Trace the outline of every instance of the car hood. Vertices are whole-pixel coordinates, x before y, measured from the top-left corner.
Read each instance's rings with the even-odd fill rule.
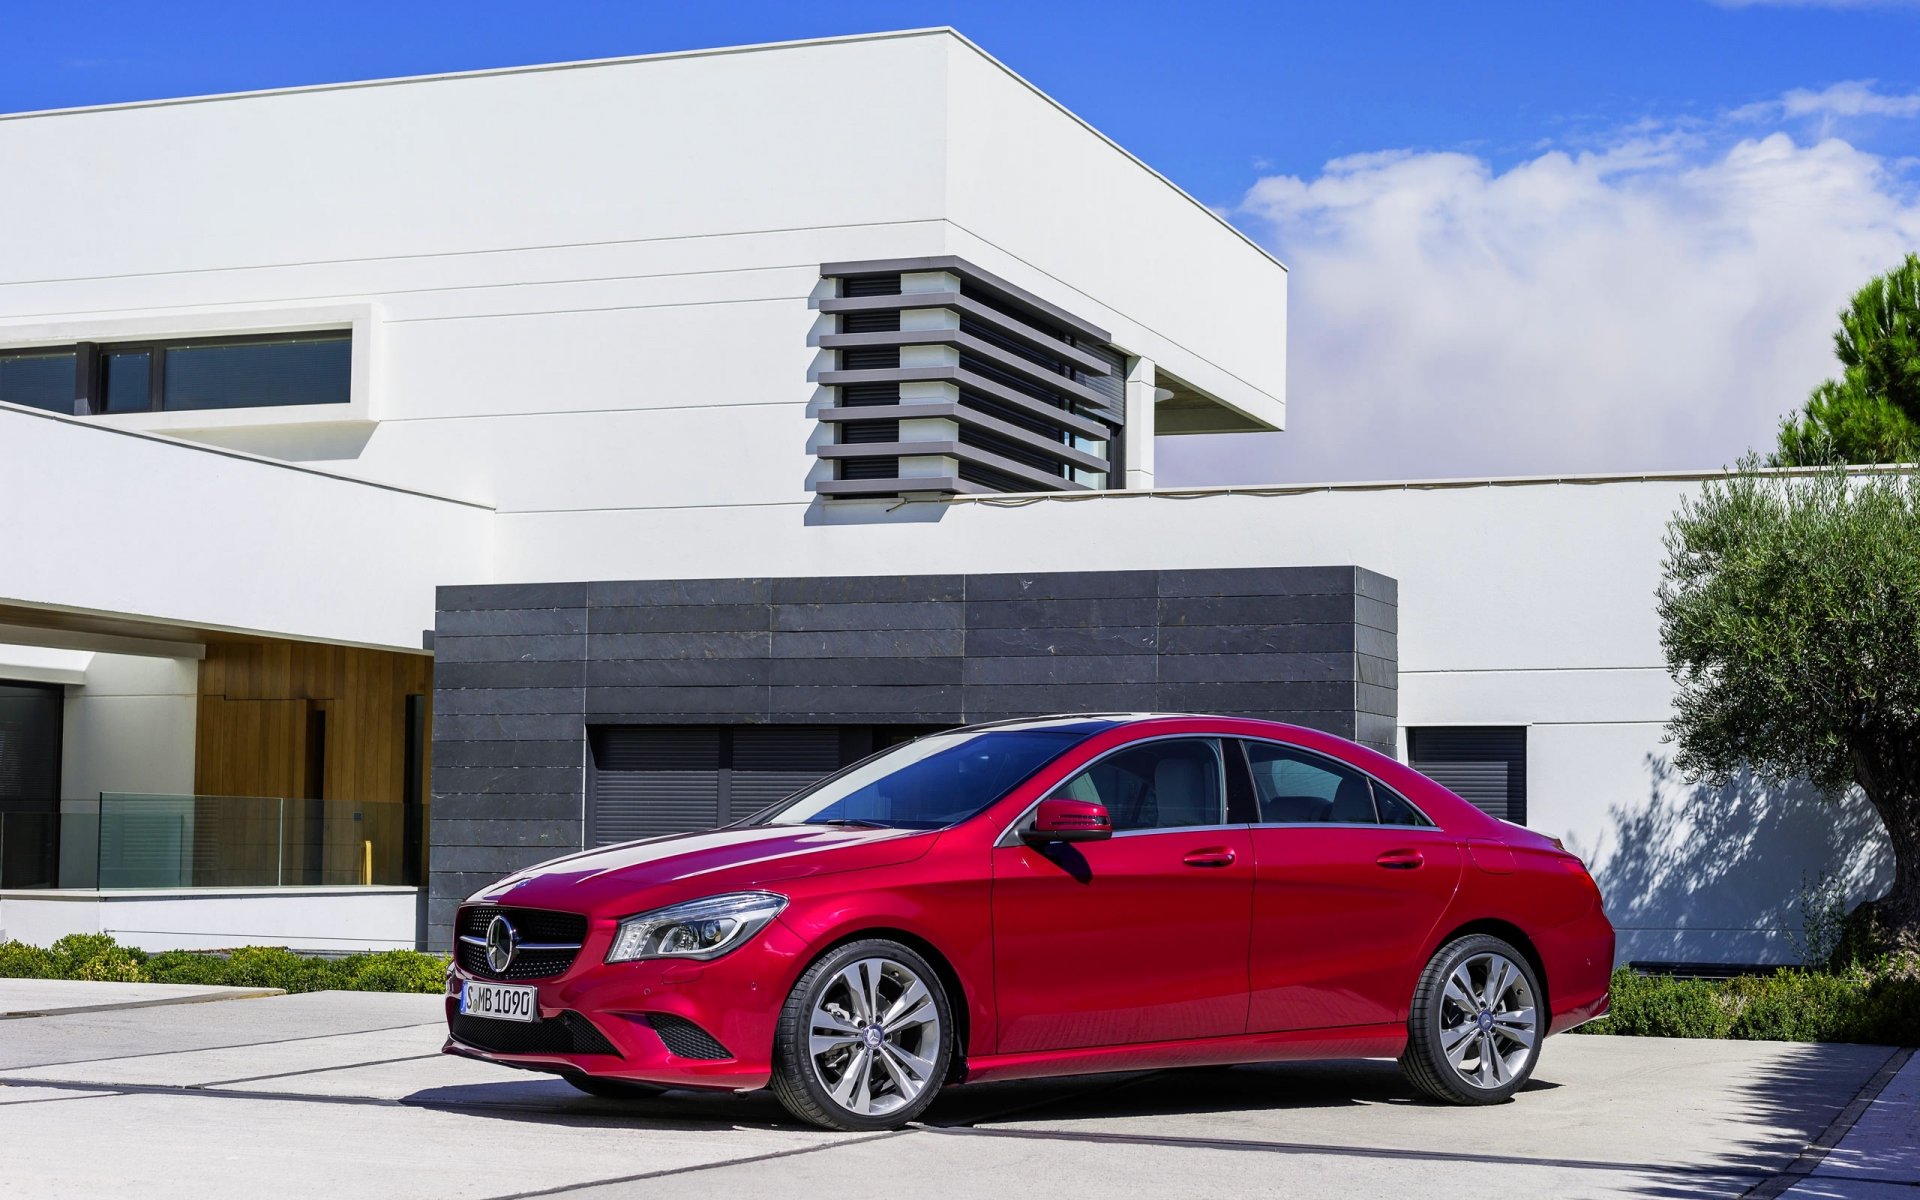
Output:
[[[634,893],[659,888],[659,904],[723,891],[753,888],[793,878],[900,864],[925,855],[939,835],[938,831],[768,824],[646,839],[583,852],[529,867],[474,894],[472,901],[589,912],[605,906],[632,910]]]

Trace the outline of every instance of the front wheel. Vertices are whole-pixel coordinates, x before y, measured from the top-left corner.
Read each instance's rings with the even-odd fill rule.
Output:
[[[1547,1021],[1538,1001],[1542,990],[1527,958],[1505,940],[1477,933],[1444,945],[1427,965],[1417,985],[1409,1017],[1409,1044],[1399,1063],[1410,1082],[1430,1097],[1453,1105],[1482,1105],[1506,1101],[1526,1083],[1536,1065]]]
[[[776,1037],[771,1091],[800,1120],[830,1129],[860,1131],[897,1128],[916,1118],[930,1105],[946,1077],[952,1055],[951,1038],[954,1025],[946,992],[930,963],[912,949],[890,940],[868,939],[837,947],[812,964],[797,982],[782,1009]]]

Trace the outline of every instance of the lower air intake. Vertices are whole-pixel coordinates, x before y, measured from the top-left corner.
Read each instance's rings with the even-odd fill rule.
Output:
[[[667,1014],[648,1014],[646,1020],[663,1042],[670,1054],[678,1058],[700,1060],[715,1060],[732,1058],[730,1051],[694,1022],[678,1016]]]
[[[575,1013],[563,1013],[559,1017],[532,1022],[515,1022],[457,1014],[450,1018],[450,1031],[454,1040],[477,1049],[502,1054],[538,1054],[545,1053],[618,1055],[618,1051],[591,1022]]]

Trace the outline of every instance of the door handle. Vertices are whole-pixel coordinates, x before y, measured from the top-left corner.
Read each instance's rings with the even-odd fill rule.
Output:
[[[1213,868],[1230,866],[1235,860],[1235,852],[1229,848],[1208,848],[1187,853],[1183,858],[1183,862],[1186,866]]]
[[[1404,849],[1384,852],[1377,857],[1376,863],[1383,868],[1405,870],[1417,869],[1424,861],[1423,855],[1418,850]]]

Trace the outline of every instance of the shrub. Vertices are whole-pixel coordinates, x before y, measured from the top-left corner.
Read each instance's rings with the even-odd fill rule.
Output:
[[[148,955],[135,948],[119,946],[109,934],[71,934],[56,940],[50,949],[58,978],[71,979],[146,982],[146,975],[142,968]]]
[[[1619,1035],[1696,1038],[1726,1037],[1730,1022],[1716,985],[1703,981],[1639,975],[1623,968],[1613,975],[1611,1014],[1601,1027],[1587,1026],[1592,1031]]]
[[[351,957],[338,964],[345,970],[345,982],[339,986],[358,991],[434,993],[444,990],[447,961],[440,956],[413,951],[397,950]]]
[[[437,994],[443,990],[447,958],[413,951],[385,951],[330,960],[275,947],[244,947],[228,953],[168,951],[150,955],[136,948],[119,946],[109,934],[65,936],[46,949],[15,942],[0,942],[0,978],[37,978],[275,988],[291,993],[333,989]]]
[[[227,959],[223,982],[231,986],[278,988],[294,993],[334,989],[340,986],[336,964],[327,960],[303,956],[281,947],[243,947],[232,952]]]
[[[1583,1028],[1582,1032],[1615,1035],[1753,1040],[1852,1042],[1911,1046],[1920,1041],[1920,955],[1828,972],[1782,969],[1773,974],[1716,981],[1640,975],[1623,968],[1613,975],[1611,1016]]]
[[[221,956],[200,952],[178,951],[166,951],[152,955],[145,965],[152,982],[209,986],[225,984],[226,979],[226,960]]]
[[[0,942],[0,978],[58,978],[57,965],[51,952],[43,948],[12,941]]]

